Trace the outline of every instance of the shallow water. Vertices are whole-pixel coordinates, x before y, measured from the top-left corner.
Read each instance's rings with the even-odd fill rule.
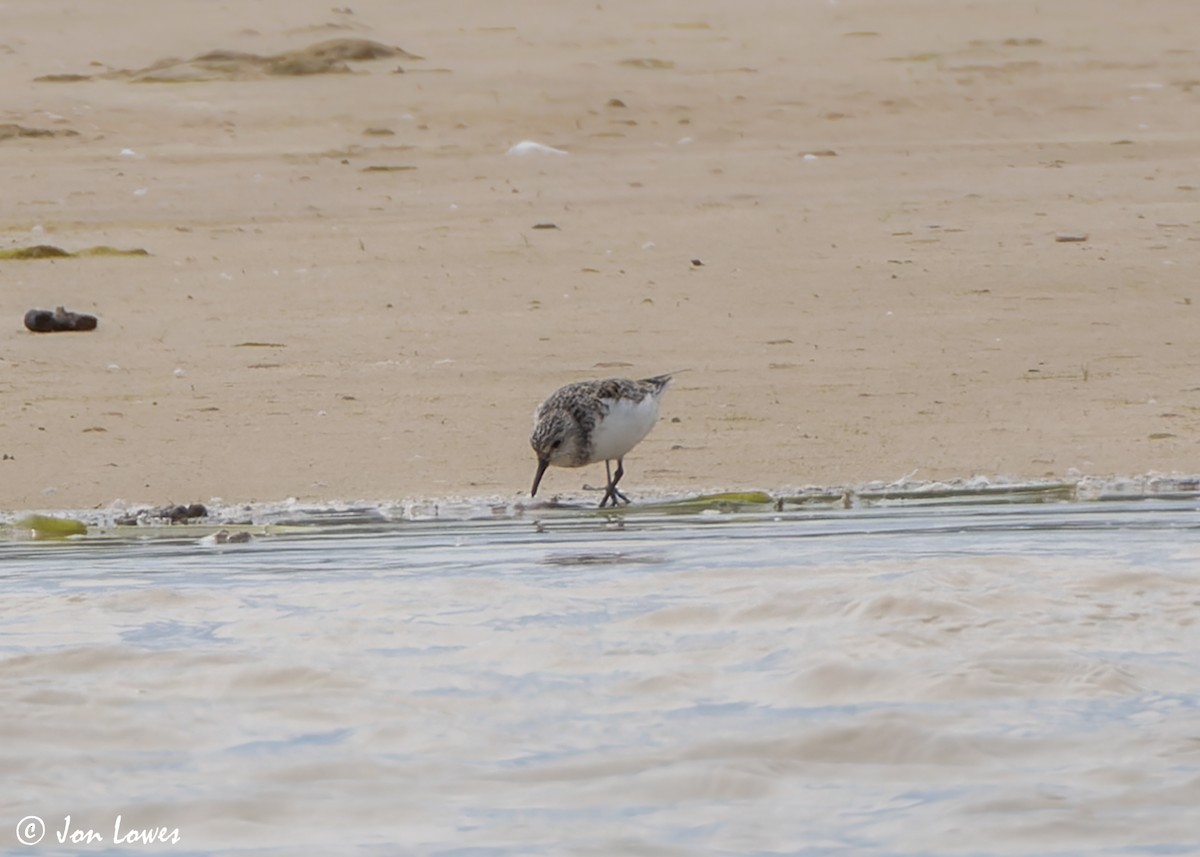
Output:
[[[872,855],[1200,854],[1200,505],[1194,497],[1111,502],[963,503],[960,498],[855,508],[729,505],[605,516],[568,509],[464,521],[319,516],[241,545],[199,545],[193,530],[156,530],[148,540],[113,532],[70,543],[0,542],[0,718],[6,739],[0,747],[0,847],[21,854]],[[162,827],[179,842],[113,844],[117,816],[121,832]],[[39,816],[48,830],[39,844],[21,849],[15,828],[25,816]],[[92,830],[103,841],[58,845],[67,815],[77,836]]]

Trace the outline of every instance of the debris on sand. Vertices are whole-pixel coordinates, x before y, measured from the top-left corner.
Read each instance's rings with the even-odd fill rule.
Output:
[[[115,257],[138,256],[150,256],[149,252],[143,248],[122,249],[106,245],[98,245],[86,248],[78,251],[73,255],[77,257]]]
[[[42,309],[31,309],[24,316],[25,327],[32,332],[39,332],[88,331],[96,329],[98,322],[96,316],[68,311],[60,305],[53,312]]]
[[[51,74],[39,76],[34,78],[34,82],[69,83],[88,81],[92,80],[92,76],[87,74],[67,73],[62,74]]]
[[[620,61],[619,65],[640,69],[659,70],[673,69],[676,65],[673,61],[654,58],[633,58]]]
[[[173,504],[147,509],[143,509],[115,519],[114,523],[119,526],[153,525],[166,523],[173,524],[185,524],[196,519],[207,518],[208,510],[203,504],[195,503],[187,506]]]
[[[142,248],[136,248],[125,250],[105,245],[99,245],[83,249],[76,252],[70,252],[53,245],[40,244],[27,247],[13,248],[5,250],[0,250],[0,260],[25,260],[86,257],[97,256],[150,256],[149,252]]]
[[[55,258],[68,258],[75,255],[56,246],[43,244],[33,246],[0,250],[0,260],[21,260]]]
[[[304,48],[268,55],[260,55],[239,51],[219,49],[206,52],[187,60],[167,58],[140,69],[115,71],[102,76],[138,83],[178,83],[225,80],[230,81],[260,79],[273,76],[299,76],[336,73],[352,73],[348,62],[361,62],[387,58],[411,60],[424,59],[400,48],[361,38],[337,38],[316,43]]]
[[[12,123],[0,123],[0,140],[19,138],[45,138],[79,136],[78,132],[68,129],[56,130],[40,128],[31,128]]]

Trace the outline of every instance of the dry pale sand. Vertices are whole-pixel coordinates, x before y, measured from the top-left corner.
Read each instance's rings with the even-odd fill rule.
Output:
[[[533,406],[554,387],[577,378],[684,370],[657,429],[627,461],[628,492],[858,483],[874,479],[1194,473],[1200,408],[1193,274],[1199,209],[1200,86],[1193,0],[903,0],[777,0],[773,2],[431,3],[355,2],[352,11],[309,0],[226,3],[20,0],[5,3],[0,65],[5,94],[1,123],[76,135],[1,139],[4,246],[145,248],[149,257],[0,261],[0,509],[176,502],[521,495],[535,466],[527,442]],[[226,80],[187,65],[171,71],[191,82],[144,82],[112,73],[223,48],[268,56],[336,37],[371,39],[423,56],[348,63],[353,73],[269,76],[250,64]],[[61,305],[100,316],[98,331],[35,335],[21,327],[26,309]],[[546,489],[571,493],[604,477],[600,468],[549,473]],[[563,149],[567,156],[506,157],[509,146],[527,138]],[[35,81],[71,73],[91,80]]]

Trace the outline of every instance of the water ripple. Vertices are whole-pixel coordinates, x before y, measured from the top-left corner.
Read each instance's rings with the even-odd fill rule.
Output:
[[[7,727],[0,760],[11,783],[8,816],[40,815],[103,831],[119,813],[132,824],[178,826],[189,850],[225,854],[787,854],[872,855],[1179,854],[1200,851],[1193,809],[1200,801],[1200,622],[1200,532],[1194,498],[1053,502],[911,503],[791,508],[724,501],[725,507],[603,515],[576,509],[482,520],[418,520],[344,514],[259,532],[249,544],[213,545],[195,528],[147,534],[105,530],[71,542],[0,542],[0,717]]]

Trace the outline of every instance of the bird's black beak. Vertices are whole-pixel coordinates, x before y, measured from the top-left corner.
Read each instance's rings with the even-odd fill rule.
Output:
[[[537,491],[541,480],[550,463],[549,459],[539,458],[538,467],[531,491],[531,496],[536,496]]]

